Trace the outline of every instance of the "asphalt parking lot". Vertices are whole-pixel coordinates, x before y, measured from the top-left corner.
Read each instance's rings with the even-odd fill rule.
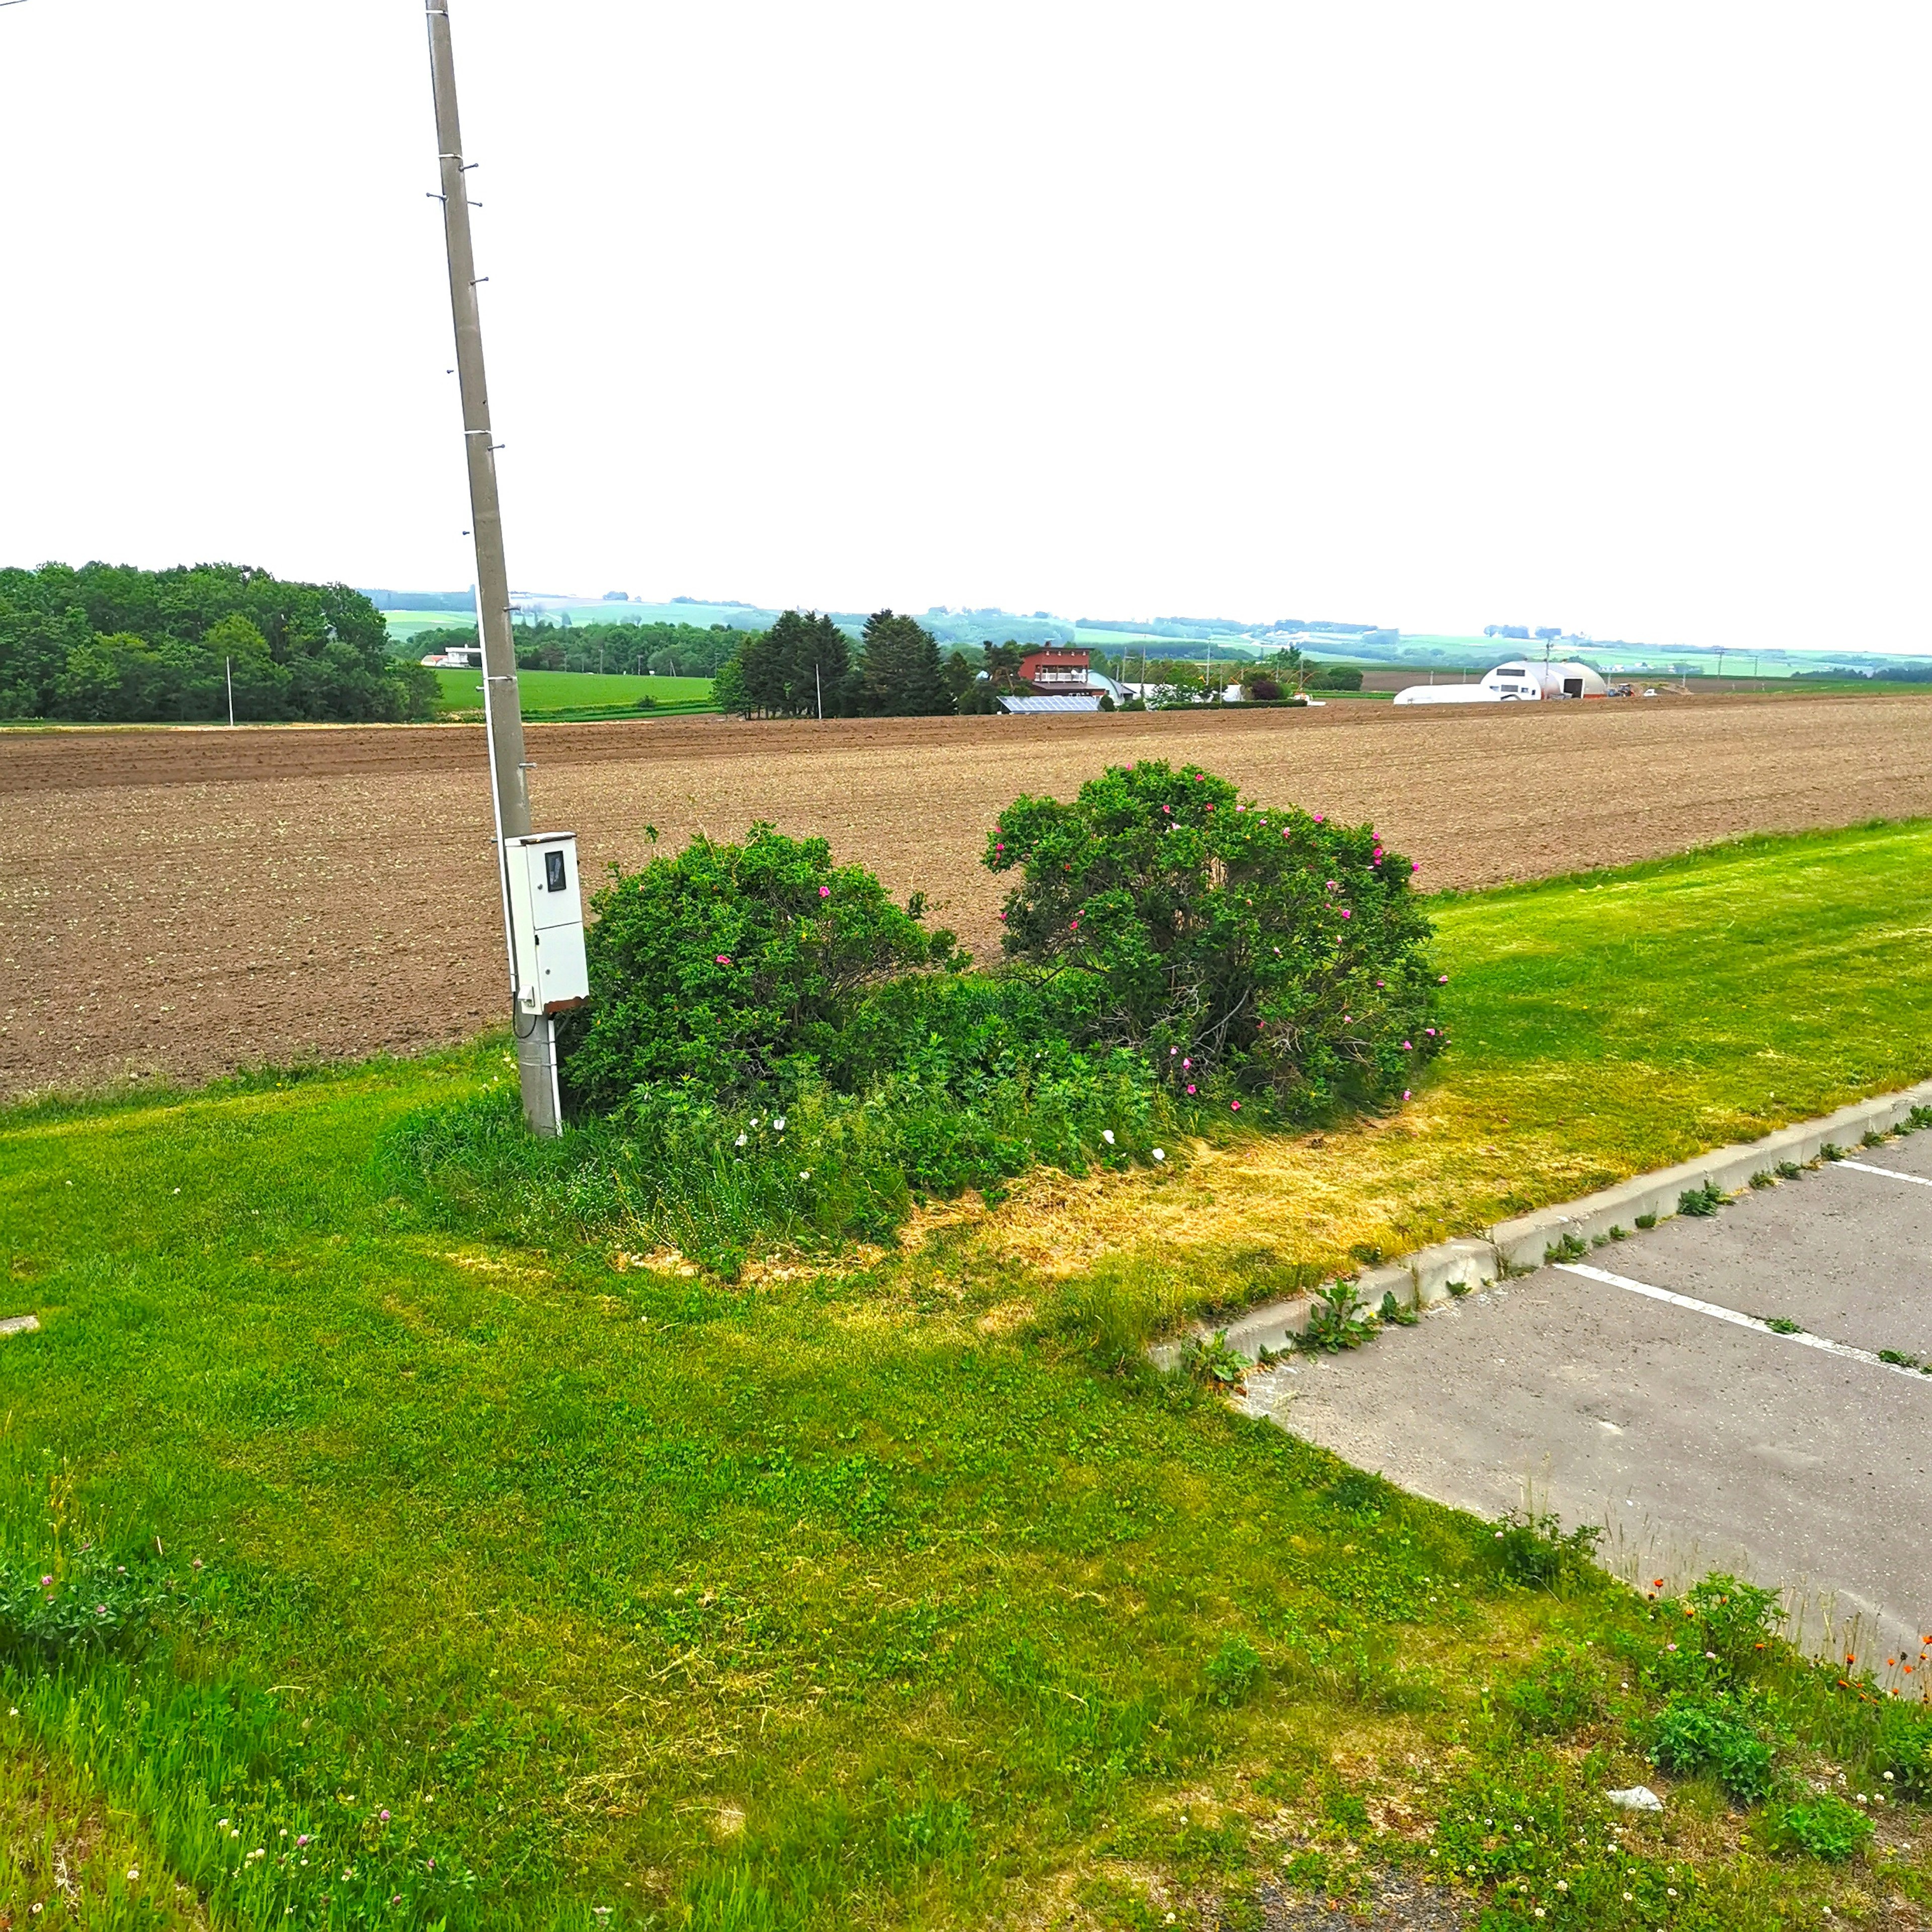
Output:
[[[1932,1361],[1932,1132],[1918,1132],[1743,1196],[1706,1220],[1678,1216],[1588,1255],[1450,1301],[1350,1354],[1308,1358],[1250,1376],[1246,1406],[1414,1491],[1490,1516],[1524,1504],[1607,1526],[1601,1558],[1630,1581],[1678,1586],[1714,1568],[1792,1589],[1812,1636],[1828,1614],[1841,1636],[1852,1622],[1883,1646],[1932,1632],[1932,1378],[1908,1364]]]

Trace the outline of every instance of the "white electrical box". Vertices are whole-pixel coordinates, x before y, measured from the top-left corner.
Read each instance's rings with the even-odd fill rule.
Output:
[[[551,1015],[584,1002],[589,991],[574,833],[562,832],[506,839],[504,856],[516,965],[518,1010],[529,1015]]]

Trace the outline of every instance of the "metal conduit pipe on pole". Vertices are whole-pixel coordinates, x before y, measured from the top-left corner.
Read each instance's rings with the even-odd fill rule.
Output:
[[[448,14],[442,0],[426,0],[444,223],[476,566],[476,599],[496,837],[495,856],[502,904],[516,1054],[524,1116],[534,1133],[554,1137],[562,1131],[554,1026],[550,1016],[518,1011],[517,956],[504,840],[529,836],[532,830],[522,722],[515,669],[506,566],[489,411]]]

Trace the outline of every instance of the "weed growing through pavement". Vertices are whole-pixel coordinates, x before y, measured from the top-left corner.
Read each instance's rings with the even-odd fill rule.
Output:
[[[1398,1303],[1393,1290],[1385,1292],[1377,1312],[1378,1320],[1384,1326],[1413,1327],[1418,1324],[1420,1316],[1413,1306],[1406,1306]]]
[[[1634,1225],[1636,1230],[1648,1232],[1658,1226],[1658,1216],[1654,1212],[1637,1215],[1634,1219]]]
[[[1180,1360],[1183,1370],[1194,1382],[1205,1387],[1225,1389],[1240,1387],[1250,1365],[1247,1359],[1228,1342],[1226,1329],[1216,1332],[1210,1340],[1191,1336],[1183,1348]]]
[[[1353,1282],[1344,1277],[1330,1284],[1315,1296],[1306,1325],[1297,1339],[1296,1346],[1302,1352],[1335,1353],[1358,1348],[1374,1337],[1377,1326],[1375,1317],[1362,1305]]]
[[[1797,1335],[1806,1332],[1799,1324],[1787,1317],[1759,1317],[1766,1328],[1774,1333],[1783,1335]]]
[[[1776,1165],[1774,1171],[1777,1177],[1781,1180],[1792,1180],[1798,1178],[1804,1170],[1800,1164],[1789,1160],[1780,1160]]]
[[[1683,1191],[1680,1195],[1677,1210],[1679,1214],[1692,1218],[1708,1218],[1729,1204],[1730,1197],[1712,1182],[1701,1186]]]

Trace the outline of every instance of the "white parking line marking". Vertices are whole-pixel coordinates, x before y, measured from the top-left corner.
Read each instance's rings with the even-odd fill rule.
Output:
[[[1777,1338],[1884,1369],[1932,1388],[1932,1378],[1904,1365],[1883,1361],[1876,1353],[1802,1331],[1787,1334],[1770,1328],[1764,1322],[1732,1309],[1696,1299],[1582,1264],[1556,1263],[1558,1269]]]
[[[1858,1172],[1917,1184],[1932,1186],[1932,1178],[1891,1170],[1847,1158],[1834,1164]]]

